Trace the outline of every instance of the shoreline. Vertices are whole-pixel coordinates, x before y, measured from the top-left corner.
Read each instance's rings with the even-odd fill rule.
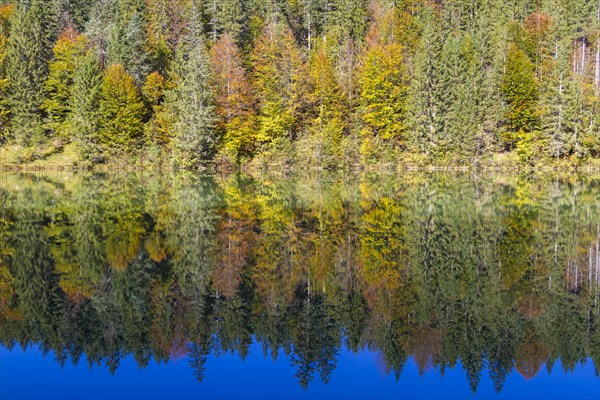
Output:
[[[528,173],[588,173],[600,172],[600,160],[591,160],[593,161],[580,164],[546,164],[526,166],[516,163],[508,163],[486,162],[475,165],[456,165],[430,164],[420,165],[408,163],[364,165],[332,169],[313,166],[299,165],[283,165],[279,164],[258,166],[250,164],[245,164],[237,166],[219,164],[195,170],[180,170],[176,172],[196,174],[207,173],[227,174],[241,172],[255,173],[292,172],[303,171],[313,173],[340,173],[349,172],[372,173],[405,172],[458,172],[481,171]],[[173,168],[166,166],[153,167],[135,162],[131,163],[110,163],[98,165],[79,165],[75,163],[8,163],[0,161],[0,173],[68,172],[150,172],[158,172],[162,173],[175,172]]]

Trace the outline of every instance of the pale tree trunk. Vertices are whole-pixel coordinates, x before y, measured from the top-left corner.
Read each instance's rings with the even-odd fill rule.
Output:
[[[581,65],[580,68],[581,68],[580,73],[581,76],[584,77],[585,67],[586,47],[586,43],[584,39],[582,42]]]
[[[307,19],[308,27],[307,25],[308,35],[307,39],[308,41],[308,50],[311,51],[311,38],[312,40],[311,33],[311,28],[312,30],[311,22],[310,5],[310,1],[309,3],[307,13]]]
[[[595,87],[595,94],[596,96],[600,95],[600,32],[596,32],[597,36],[598,35],[596,47],[595,73],[595,79],[594,83]],[[598,4],[597,23],[598,25],[597,29],[600,29],[600,0]]]
[[[213,26],[213,41],[216,42],[217,38],[217,0],[214,0],[213,3],[213,22],[212,20]]]

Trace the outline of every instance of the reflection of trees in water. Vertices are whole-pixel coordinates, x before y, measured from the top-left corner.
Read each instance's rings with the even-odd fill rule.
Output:
[[[267,356],[288,358],[304,388],[318,375],[325,383],[331,378],[342,343],[353,352],[366,348],[377,352],[381,368],[399,378],[409,356],[415,360],[421,373],[433,368],[442,372],[460,362],[474,391],[486,368],[498,391],[514,369],[530,380],[543,368],[552,369],[558,360],[566,372],[590,357],[598,368],[600,358],[599,286],[600,282],[600,182],[591,178],[572,181],[491,178],[484,182],[442,175],[395,178],[360,176],[347,180],[298,178],[254,180],[247,177],[130,177],[81,176],[66,184],[24,176],[9,178],[0,188],[0,342],[9,347],[38,343],[45,352],[54,351],[59,362],[77,362],[84,353],[89,363],[116,370],[124,356],[133,355],[140,366],[187,356],[197,379],[202,381],[208,356],[235,353],[245,358],[254,339],[261,344]]]

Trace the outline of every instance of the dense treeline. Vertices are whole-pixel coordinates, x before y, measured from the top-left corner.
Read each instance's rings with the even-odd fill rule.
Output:
[[[596,0],[443,0],[20,0],[0,5],[0,140],[21,149],[20,161],[29,161],[71,148],[82,162],[102,163],[115,158],[144,159],[182,168],[195,168],[208,162],[294,163],[329,168],[384,162],[466,162],[483,160],[508,152],[527,164],[564,160],[576,162],[600,156],[600,3]]]
[[[483,180],[437,175],[399,178],[359,176],[341,180],[293,178],[258,181],[242,176],[188,178],[174,177],[76,175],[73,179],[8,175],[0,184],[0,343],[6,347],[36,345],[56,355],[57,361],[78,363],[84,354],[88,363],[116,370],[122,358],[133,355],[140,366],[187,355],[197,378],[202,379],[209,354],[235,353],[245,358],[253,341],[261,343],[267,356],[287,358],[297,369],[297,378],[304,387],[318,375],[327,382],[343,345],[354,352],[367,348],[380,353],[386,371],[399,377],[409,356],[424,370],[432,366],[443,372],[460,362],[474,391],[486,368],[498,391],[514,369],[529,380],[542,368],[572,370],[579,363],[592,361],[600,374],[600,211],[598,178],[545,181],[496,177]]]

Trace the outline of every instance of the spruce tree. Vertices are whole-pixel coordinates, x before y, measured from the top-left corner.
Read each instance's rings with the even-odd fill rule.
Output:
[[[92,160],[101,161],[102,154],[101,150],[99,134],[99,115],[98,111],[100,99],[100,92],[102,81],[102,74],[96,53],[90,50],[84,56],[77,59],[70,102],[69,101],[70,108],[67,121],[69,136],[75,144],[80,155],[86,160]]]
[[[152,67],[164,75],[168,69],[169,65],[172,60],[174,52],[185,29],[185,20],[184,16],[186,11],[185,2],[178,0],[148,0],[146,13],[148,21],[146,25],[147,40]]]
[[[210,85],[210,72],[209,59],[201,32],[198,36],[197,31],[192,31],[193,33],[183,39],[177,50],[172,72],[172,79],[176,86],[166,93],[166,107],[174,122],[172,129],[173,164],[178,168],[191,169],[196,169],[212,160],[217,150],[218,138],[215,127],[216,119],[214,100]]]
[[[44,85],[45,93],[45,98],[42,104],[42,109],[45,111],[47,119],[46,127],[52,135],[56,135],[65,141],[69,140],[66,130],[66,122],[71,108],[70,103],[72,96],[73,81],[76,70],[77,60],[85,55],[87,42],[85,38],[71,28],[66,30],[62,33],[54,47],[54,58],[49,67],[49,75]]]
[[[413,73],[408,100],[408,123],[410,127],[408,134],[409,148],[416,153],[420,153],[429,158],[435,157],[437,152],[439,137],[444,128],[444,117],[447,111],[444,97],[447,90],[447,82],[441,67],[442,52],[444,39],[437,19],[431,11],[425,11],[422,17],[423,29],[421,42],[417,48],[414,58]]]
[[[0,144],[4,143],[8,140],[9,130],[9,104],[7,100],[7,94],[8,80],[6,77],[6,54],[8,45],[10,26],[10,20],[15,10],[14,4],[4,4],[0,6]]]
[[[44,93],[43,86],[48,72],[47,63],[50,57],[49,50],[46,46],[50,39],[45,25],[46,19],[50,17],[44,15],[45,7],[43,1],[35,0],[27,8],[23,5],[18,6],[10,30],[10,38],[6,56],[6,76],[8,80],[7,97],[12,119],[12,135],[16,142],[23,145],[38,143],[43,139],[42,118],[43,114],[40,106],[44,99]]]
[[[208,17],[209,32],[208,33],[212,41],[216,42],[220,35],[226,32],[232,35],[236,41],[240,41],[243,24],[243,19],[242,0],[204,0],[206,1],[205,5]]]
[[[351,40],[355,42],[362,42],[368,27],[367,22],[367,8],[368,2],[364,0],[333,0],[328,4],[325,25],[325,30],[329,32],[333,37],[342,43],[347,40]]]
[[[142,13],[138,11],[128,14],[123,11],[119,11],[118,16],[109,35],[107,43],[107,64],[122,64],[128,73],[133,76],[138,86],[141,86],[149,72],[149,65],[145,27],[146,23]]]
[[[117,0],[98,0],[90,12],[89,18],[85,26],[85,33],[98,55],[100,61],[103,65],[106,64],[108,42],[115,27],[117,16]]]

